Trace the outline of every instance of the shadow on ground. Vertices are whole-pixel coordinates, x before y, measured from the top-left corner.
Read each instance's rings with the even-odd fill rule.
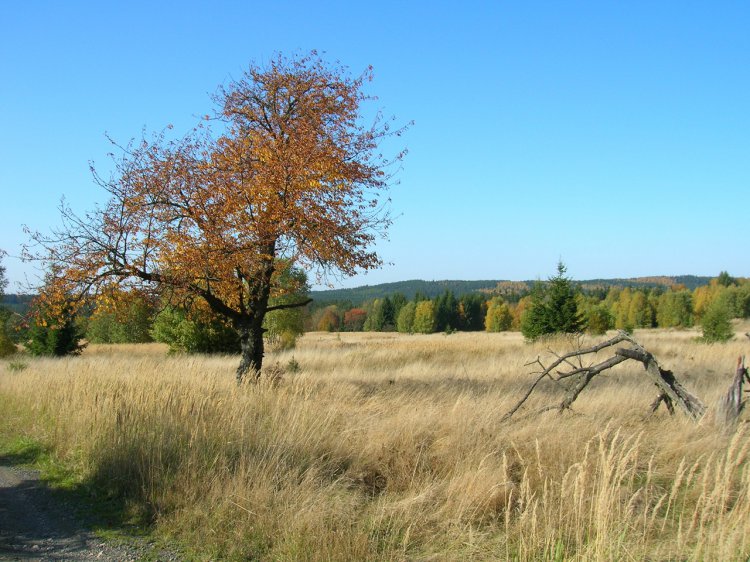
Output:
[[[121,553],[113,555],[96,532],[107,531],[117,535],[130,536],[144,533],[143,521],[133,521],[133,516],[123,498],[100,498],[93,492],[94,488],[86,483],[73,483],[63,474],[50,469],[49,482],[41,481],[39,472],[26,467],[50,464],[49,451],[41,445],[23,441],[0,455],[0,559],[23,560],[87,560],[96,558],[104,560],[116,559]]]

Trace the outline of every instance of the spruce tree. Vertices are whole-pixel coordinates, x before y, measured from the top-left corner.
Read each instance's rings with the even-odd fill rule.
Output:
[[[54,356],[79,355],[86,345],[82,343],[83,335],[82,331],[75,321],[75,317],[71,315],[66,315],[63,320],[56,319],[46,316],[38,320],[29,330],[29,340],[26,344],[26,348],[33,356]],[[55,320],[59,323],[54,324]]]
[[[584,322],[578,311],[575,289],[570,279],[565,276],[566,266],[560,261],[557,267],[557,275],[550,278],[546,284],[537,283],[531,293],[531,308],[523,315],[521,328],[524,335],[528,340],[534,340],[541,336],[556,333],[577,333],[582,331],[584,327]]]
[[[446,289],[444,293],[435,299],[435,331],[443,331],[457,328],[459,324],[458,313],[458,303],[452,291]]]

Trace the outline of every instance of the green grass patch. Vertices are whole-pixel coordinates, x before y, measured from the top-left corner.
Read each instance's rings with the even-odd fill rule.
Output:
[[[78,520],[98,536],[112,544],[126,544],[135,539],[144,540],[156,548],[161,542],[153,535],[151,526],[147,521],[147,517],[139,506],[124,499],[106,494],[89,483],[71,467],[56,457],[48,445],[28,436],[14,437],[0,432],[0,464],[39,471],[39,477],[48,487],[53,498],[60,504],[72,510]],[[149,552],[144,552],[145,560],[151,559]],[[159,554],[153,553],[153,560],[157,559]]]

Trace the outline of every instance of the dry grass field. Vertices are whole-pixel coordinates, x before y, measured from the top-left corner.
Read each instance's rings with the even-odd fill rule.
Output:
[[[542,386],[528,406],[508,423],[500,420],[532,381],[527,361],[549,356],[546,350],[569,351],[571,342],[563,338],[529,346],[516,333],[409,336],[394,334],[310,334],[303,337],[294,351],[268,355],[266,362],[288,368],[280,382],[237,387],[233,381],[237,357],[169,356],[161,346],[90,346],[79,359],[18,359],[0,364],[0,433],[25,436],[48,445],[85,485],[128,500],[129,509],[153,523],[154,533],[186,544],[189,555],[201,560],[746,560],[750,552],[750,470],[747,462],[750,432],[721,433],[708,418],[696,425],[679,414],[671,418],[663,409],[648,418],[648,406],[656,394],[639,364],[628,362],[595,380],[574,405],[573,413],[530,415],[558,395],[552,383]],[[750,347],[744,335],[726,344],[706,345],[695,340],[697,332],[637,331],[635,337],[710,406],[732,381],[736,358]]]

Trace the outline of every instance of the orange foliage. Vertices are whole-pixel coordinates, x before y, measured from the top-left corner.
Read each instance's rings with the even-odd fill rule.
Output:
[[[278,261],[316,268],[320,276],[336,270],[346,275],[376,267],[381,263],[370,245],[391,223],[382,201],[391,179],[389,170],[404,154],[400,153],[389,161],[377,152],[382,140],[403,130],[390,130],[390,123],[377,119],[370,128],[360,125],[360,104],[368,98],[361,91],[365,81],[371,79],[371,70],[353,79],[344,69],[327,65],[314,54],[289,60],[278,55],[267,67],[251,66],[242,78],[219,90],[214,97],[217,107],[215,118],[223,124],[215,138],[209,128],[201,124],[182,139],[168,141],[165,133],[124,148],[111,181],[94,176],[111,196],[106,206],[82,218],[63,206],[63,228],[52,236],[34,235],[34,239],[49,253],[40,257],[57,269],[45,293],[51,302],[69,300],[69,295],[105,297],[122,289],[170,295],[172,302],[198,298],[232,322],[239,331],[258,330],[265,312],[300,304],[268,305],[269,298],[279,296]]]

